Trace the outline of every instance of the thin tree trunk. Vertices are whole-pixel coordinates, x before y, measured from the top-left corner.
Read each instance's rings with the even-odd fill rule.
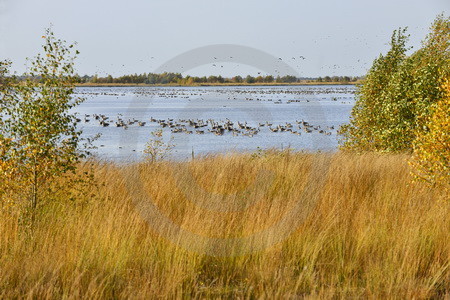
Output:
[[[31,206],[32,212],[32,218],[31,223],[32,221],[32,226],[34,225],[36,212],[37,207],[38,195],[37,197],[38,192],[37,175],[37,169],[36,158],[34,158],[33,173],[32,193],[32,201]]]

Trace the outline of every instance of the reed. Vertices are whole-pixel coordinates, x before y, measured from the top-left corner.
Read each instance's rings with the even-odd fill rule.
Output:
[[[0,298],[187,298],[286,298],[342,298],[347,297],[392,298],[444,298],[450,296],[450,239],[450,204],[443,195],[420,184],[411,184],[406,155],[348,154],[316,154],[271,151],[254,155],[238,154],[206,157],[188,162],[161,162],[148,164],[122,165],[91,163],[98,185],[83,187],[80,201],[71,201],[64,193],[40,210],[37,223],[31,231],[22,226],[18,215],[9,210],[2,210],[0,218]],[[306,208],[298,212],[298,217],[285,224],[281,231],[292,233],[277,243],[271,244],[281,236],[268,236],[254,241],[261,249],[248,253],[252,246],[236,243],[223,250],[219,241],[239,237],[247,237],[278,226],[299,204]],[[186,248],[184,237],[154,219],[146,218],[145,208],[150,202],[174,224],[201,237]]]

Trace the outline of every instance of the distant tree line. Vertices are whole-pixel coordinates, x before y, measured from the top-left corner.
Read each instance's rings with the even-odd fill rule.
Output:
[[[149,73],[125,75],[118,77],[114,77],[110,75],[104,77],[100,77],[96,75],[92,76],[84,75],[86,76],[79,77],[79,83],[108,84],[177,84],[184,85],[230,83],[238,84],[271,83],[297,83],[306,81],[315,82],[337,82],[346,83],[355,82],[362,78],[359,77],[341,76],[328,76],[316,78],[300,78],[290,75],[273,77],[272,75],[262,76],[256,76],[256,77],[249,75],[245,77],[240,76],[236,76],[229,78],[225,78],[221,76],[215,76],[215,75],[199,77],[193,76],[183,76],[179,73],[164,73],[160,74]]]
[[[335,76],[329,77],[331,76],[324,76],[326,77],[321,77],[317,78],[317,81],[320,82],[355,82],[362,78],[360,77],[341,76]]]

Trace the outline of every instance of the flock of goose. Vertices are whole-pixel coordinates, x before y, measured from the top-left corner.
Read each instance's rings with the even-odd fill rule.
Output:
[[[352,97],[355,93],[354,87],[341,86],[339,87],[328,87],[324,86],[316,87],[313,86],[306,89],[284,88],[270,89],[272,88],[213,88],[209,87],[207,91],[199,88],[181,88],[171,89],[144,87],[146,88],[136,88],[132,90],[133,96],[137,99],[141,98],[148,99],[188,99],[186,100],[197,99],[206,100],[210,97],[218,97],[222,99],[232,100],[261,101],[273,102],[275,104],[286,104],[304,102],[309,102],[312,95],[316,101],[328,100],[331,98],[325,96],[333,94],[331,101],[339,101],[343,104],[351,103]],[[104,88],[95,92],[85,88],[77,90],[77,94],[84,96],[110,96],[119,99],[119,97],[125,97],[130,90],[125,91],[119,89]],[[319,99],[318,95],[322,95]]]
[[[322,87],[314,88],[312,87],[307,89],[269,89],[265,88],[259,89],[228,89],[225,91],[222,89],[212,89],[208,90],[208,96],[215,96],[220,98],[224,97],[228,100],[236,100],[255,101],[272,102],[275,104],[285,104],[307,102],[309,103],[312,95],[316,101],[327,100],[331,99],[325,95],[335,94],[331,98],[332,101],[339,101],[343,104],[351,103],[352,96],[355,92],[354,88],[344,87],[335,88],[333,87]],[[137,98],[146,98],[151,97],[167,99],[174,99],[172,98],[185,99],[198,98],[205,101],[204,93],[183,89],[179,89],[171,91],[159,90],[140,89],[133,92]],[[337,96],[337,94],[342,94],[342,96]],[[321,98],[316,97],[320,94]],[[301,99],[292,99],[297,97]]]
[[[222,136],[227,133],[231,133],[234,136],[247,136],[252,137],[258,134],[262,129],[266,128],[274,133],[282,133],[284,132],[299,135],[303,133],[311,133],[315,131],[321,134],[331,135],[336,127],[330,126],[313,125],[306,121],[302,120],[297,120],[293,123],[287,122],[281,124],[275,125],[271,122],[258,122],[256,126],[252,126],[246,122],[234,122],[229,119],[224,120],[204,119],[176,119],[171,118],[165,119],[156,119],[151,117],[148,121],[162,128],[169,128],[172,133],[199,134],[211,133],[218,136]],[[84,122],[88,123],[94,120],[103,127],[113,126],[126,129],[133,125],[142,127],[146,126],[149,122],[138,120],[134,118],[126,120],[122,118],[122,114],[118,114],[115,120],[103,114],[84,114]],[[77,118],[77,122],[82,122],[82,119]]]

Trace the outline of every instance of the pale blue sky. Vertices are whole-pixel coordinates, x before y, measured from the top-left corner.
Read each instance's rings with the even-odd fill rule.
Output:
[[[385,51],[392,31],[401,26],[409,26],[411,36],[411,44],[417,48],[425,36],[432,21],[440,13],[450,13],[450,0],[381,0],[375,1],[353,0],[299,0],[295,1],[237,0],[225,1],[207,0],[131,0],[125,1],[107,0],[0,0],[0,59],[10,58],[14,63],[14,69],[20,72],[24,71],[25,58],[33,56],[40,50],[41,38],[45,28],[52,22],[56,35],[70,41],[77,41],[81,55],[77,63],[79,74],[117,74],[151,72],[168,60],[184,52],[203,46],[218,44],[234,44],[253,47],[279,57],[296,69],[301,76],[347,75],[363,75],[378,53]],[[188,73],[195,75],[213,75],[256,74],[256,69],[227,62],[222,69],[211,65],[197,68]],[[306,60],[291,60],[302,55]]]

